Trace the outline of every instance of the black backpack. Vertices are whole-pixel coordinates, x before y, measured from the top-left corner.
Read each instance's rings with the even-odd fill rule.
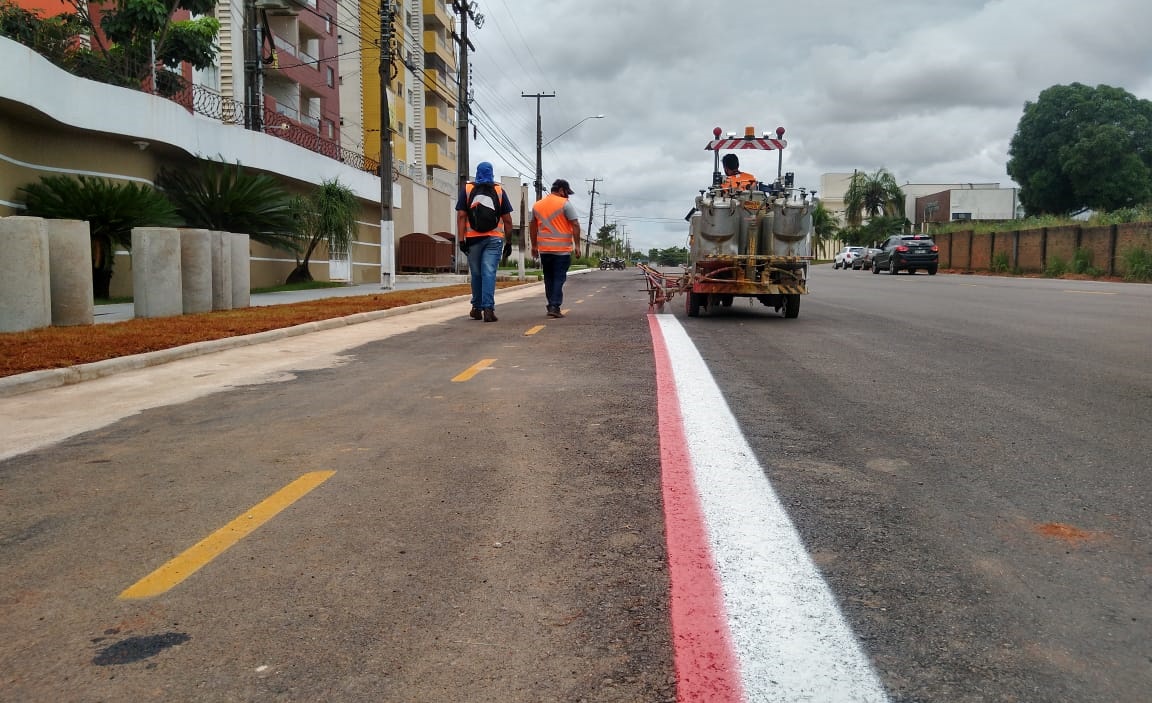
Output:
[[[501,201],[500,193],[494,184],[474,184],[466,202],[469,226],[474,231],[483,233],[495,230],[500,222],[500,216],[499,209]]]

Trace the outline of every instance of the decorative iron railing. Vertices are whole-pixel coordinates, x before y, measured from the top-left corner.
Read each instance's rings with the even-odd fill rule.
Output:
[[[258,114],[264,132],[358,169],[379,175],[379,162],[364,155],[344,148],[338,144],[319,135],[314,128],[310,129],[273,109],[262,106]],[[168,98],[195,112],[226,124],[247,125],[253,120],[246,119],[247,111],[244,103],[221,95],[200,85],[192,85]]]

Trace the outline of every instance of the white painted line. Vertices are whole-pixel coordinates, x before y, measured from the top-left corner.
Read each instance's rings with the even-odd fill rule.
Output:
[[[889,701],[883,687],[840,612],[829,589],[808,554],[699,353],[673,315],[657,315],[674,376],[686,438],[710,547],[721,585],[733,645],[738,662],[745,699],[757,703],[811,701],[826,703],[877,703]]]

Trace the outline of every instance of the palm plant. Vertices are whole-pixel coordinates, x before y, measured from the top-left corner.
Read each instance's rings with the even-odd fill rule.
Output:
[[[292,217],[297,220],[303,255],[297,257],[297,264],[286,280],[286,284],[313,280],[309,267],[310,258],[321,242],[326,242],[330,256],[340,257],[347,253],[359,208],[359,202],[351,189],[334,179],[322,181],[322,185],[306,197],[294,197],[291,202]]]
[[[295,253],[298,249],[297,225],[291,206],[292,197],[275,178],[267,174],[246,171],[238,162],[232,164],[222,161],[202,161],[198,166],[187,170],[162,169],[157,179],[157,185],[165,192],[189,227],[248,234],[252,240]]]
[[[882,215],[890,217],[904,216],[905,196],[890,172],[882,168],[871,174],[857,171],[853,174],[844,197],[846,223],[853,227],[859,227],[865,219],[870,219]]]
[[[839,231],[840,227],[834,215],[826,209],[822,201],[819,201],[812,212],[813,236],[813,246],[815,250],[819,251],[825,243],[833,240]]]
[[[94,298],[108,299],[116,247],[131,248],[131,232],[134,227],[160,227],[181,225],[181,219],[170,202],[153,188],[135,183],[120,183],[105,179],[88,177],[44,176],[39,183],[31,183],[19,189],[25,194],[26,214],[42,218],[83,220],[89,222],[92,250]]]

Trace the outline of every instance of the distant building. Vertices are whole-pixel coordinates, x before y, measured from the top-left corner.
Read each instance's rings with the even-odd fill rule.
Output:
[[[967,184],[963,186],[947,186],[938,191],[939,186],[917,186],[917,188],[931,189],[935,191],[918,196],[910,194],[907,185],[905,191],[914,206],[908,211],[908,219],[912,221],[915,230],[924,231],[931,223],[944,223],[960,221],[1002,221],[1016,219],[1019,206],[1018,188],[1001,188],[998,183],[990,184]]]

